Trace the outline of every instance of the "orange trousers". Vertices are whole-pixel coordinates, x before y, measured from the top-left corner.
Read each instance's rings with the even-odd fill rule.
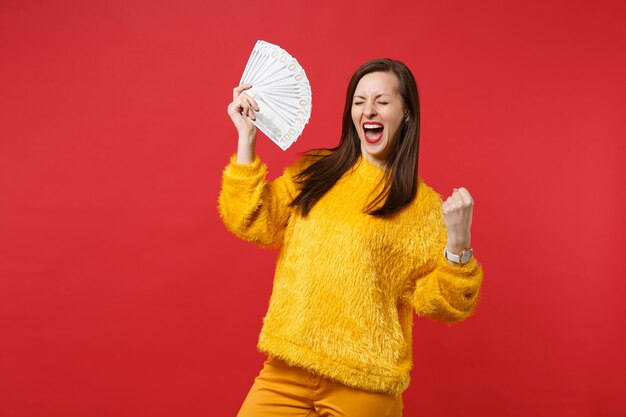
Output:
[[[292,367],[282,361],[275,358],[269,357],[264,363],[261,372],[256,378],[247,396],[242,405],[237,417],[402,417],[402,394],[397,396],[381,393],[364,391],[352,388],[326,378],[315,375],[302,368]]]

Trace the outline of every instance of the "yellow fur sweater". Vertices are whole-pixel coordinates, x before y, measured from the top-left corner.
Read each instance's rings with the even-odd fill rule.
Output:
[[[313,207],[305,218],[289,205],[298,191],[291,177],[311,162],[308,156],[287,168],[282,176],[271,182],[266,180],[267,167],[256,157],[251,164],[237,164],[234,155],[223,173],[219,205],[220,214],[227,228],[239,237],[265,247],[280,248],[269,306],[258,342],[258,349],[292,364],[358,389],[398,394],[407,388],[412,361],[412,313],[447,322],[460,321],[470,316],[477,302],[483,273],[475,258],[464,266],[450,265],[443,256],[447,235],[441,211],[442,198],[419,178],[417,196],[409,206],[389,218],[376,218],[363,212],[364,207],[378,192],[383,171],[362,158]]]

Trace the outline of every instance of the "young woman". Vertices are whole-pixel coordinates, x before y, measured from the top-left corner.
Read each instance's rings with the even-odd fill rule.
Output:
[[[266,182],[266,168],[254,153],[257,130],[250,121],[259,107],[245,92],[249,85],[235,87],[229,114],[239,133],[238,150],[224,171],[218,210],[227,228],[241,238],[266,247],[280,247],[270,302],[257,347],[269,356],[239,411],[239,417],[260,416],[305,416],[396,417],[402,415],[402,392],[407,388],[412,361],[412,313],[451,323],[469,317],[476,306],[483,274],[469,247],[473,200],[467,189],[458,187],[445,201],[417,175],[419,135],[419,102],[416,83],[409,69],[400,61],[381,59],[368,62],[356,70],[348,85],[340,144],[335,149],[312,151],[290,167],[276,181]]]

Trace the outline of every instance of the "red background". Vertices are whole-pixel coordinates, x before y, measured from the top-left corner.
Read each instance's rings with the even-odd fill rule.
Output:
[[[235,148],[235,131],[225,110],[257,38],[280,45],[296,57],[307,71],[313,90],[313,116],[301,139],[285,153],[262,135],[257,150],[275,177],[308,148],[334,145],[338,141],[343,95],[350,75],[366,59],[387,56],[403,60],[412,68],[420,88],[423,120],[420,174],[446,198],[454,186],[468,186],[476,201],[472,243],[487,275],[476,316],[457,326],[416,319],[412,383],[404,398],[406,416],[626,416],[626,328],[625,220],[626,5],[618,1],[455,1],[346,2],[68,1],[56,2],[3,0],[0,9],[0,416],[234,416],[262,363],[254,347],[269,296],[276,253],[240,241],[226,232],[215,210],[221,172]]]

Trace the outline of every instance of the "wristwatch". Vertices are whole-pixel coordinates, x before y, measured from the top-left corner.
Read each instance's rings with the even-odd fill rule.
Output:
[[[468,263],[472,257],[473,252],[472,248],[468,248],[462,251],[463,252],[459,255],[448,252],[447,247],[444,250],[444,257],[449,260],[455,263],[464,265]]]

